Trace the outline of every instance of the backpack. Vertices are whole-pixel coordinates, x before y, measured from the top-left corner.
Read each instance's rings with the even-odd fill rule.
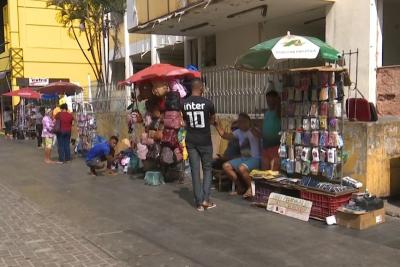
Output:
[[[174,149],[179,146],[178,137],[177,135],[178,131],[174,129],[169,129],[165,128],[163,131],[162,141],[161,139],[162,144],[171,148]]]
[[[180,96],[180,98],[184,98],[187,94],[186,89],[179,81],[180,80],[172,80],[169,84],[169,86],[173,92],[178,92]]]
[[[161,163],[169,165],[174,163],[175,162],[175,158],[174,153],[170,147],[166,146],[165,146],[163,147],[162,148],[160,158]]]
[[[170,92],[166,94],[165,103],[165,108],[166,110],[175,111],[180,111],[181,109],[180,94],[177,92]]]
[[[181,126],[181,113],[178,111],[166,111],[164,114],[164,127],[172,129],[179,129]]]
[[[153,95],[152,91],[153,87],[154,86],[150,83],[143,83],[139,85],[139,91],[138,100],[141,101],[146,100],[152,97]]]
[[[183,152],[181,148],[179,147],[178,147],[174,149],[174,152],[175,162],[181,162],[183,159]]]
[[[140,169],[140,160],[137,154],[136,153],[132,153],[132,155],[130,155],[130,160],[128,166],[128,172],[132,174],[138,173]]]
[[[138,143],[137,146],[137,154],[139,159],[144,160],[146,159],[148,153],[148,149],[147,146],[140,143]]]
[[[162,81],[154,81],[152,82],[153,86],[152,91],[155,96],[162,97],[166,95],[168,93],[169,89],[168,84],[166,82]]]
[[[179,162],[183,161],[183,157],[181,149],[178,147],[173,150],[169,147],[168,146],[164,146],[161,150],[160,159],[161,163],[169,165]]]
[[[159,158],[161,151],[161,149],[160,144],[156,143],[153,144],[148,147],[148,152],[146,156],[147,159],[151,159],[155,160]]]

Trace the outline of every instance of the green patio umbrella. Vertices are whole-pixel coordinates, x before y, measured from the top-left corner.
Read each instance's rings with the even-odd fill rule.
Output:
[[[290,35],[288,31],[288,35],[272,39],[259,44],[251,48],[237,59],[235,65],[236,67],[254,70],[265,70],[278,63],[293,59],[300,60],[318,60],[333,63],[337,62],[340,57],[340,53],[335,49],[319,39],[314,37]]]

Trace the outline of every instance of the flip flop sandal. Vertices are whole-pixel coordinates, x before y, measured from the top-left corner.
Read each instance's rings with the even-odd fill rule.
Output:
[[[199,211],[204,211],[205,210],[203,206],[201,205],[197,207],[196,210]]]
[[[252,197],[252,193],[251,192],[249,193],[245,193],[243,196],[244,199],[247,199]]]
[[[215,208],[216,206],[216,204],[212,202],[208,203],[207,205],[203,205],[204,209],[208,210],[209,209]]]

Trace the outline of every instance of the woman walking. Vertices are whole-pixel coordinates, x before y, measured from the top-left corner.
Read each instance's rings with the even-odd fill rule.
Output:
[[[46,109],[45,114],[42,121],[43,128],[42,132],[42,136],[44,143],[44,159],[45,163],[53,163],[55,162],[51,160],[51,152],[53,144],[54,134],[53,135],[54,122],[51,116],[52,112],[51,109]]]

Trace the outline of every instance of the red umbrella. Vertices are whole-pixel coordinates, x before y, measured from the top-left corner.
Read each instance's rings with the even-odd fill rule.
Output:
[[[79,93],[83,91],[82,87],[72,83],[59,81],[60,82],[55,82],[51,83],[46,86],[39,89],[38,92],[43,93],[41,94],[46,94],[50,95],[55,94],[59,95],[64,94],[69,96],[70,95],[74,95],[75,93]]]
[[[41,98],[41,94],[31,88],[23,88],[19,90],[17,90],[3,94],[3,96],[18,97],[30,99],[39,99]]]
[[[155,64],[138,72],[124,81],[119,82],[118,85],[129,85],[133,83],[140,83],[149,80],[168,80],[176,78],[182,78],[186,77],[191,78],[200,78],[201,76],[200,72],[192,71],[185,68],[180,67],[167,64]]]

